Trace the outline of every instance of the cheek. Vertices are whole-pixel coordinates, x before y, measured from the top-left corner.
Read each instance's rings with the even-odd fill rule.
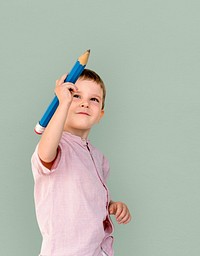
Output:
[[[96,101],[90,101],[90,106],[91,106],[98,109],[100,108],[100,103]]]
[[[78,98],[73,98],[71,104],[71,105],[75,104],[74,105],[79,103],[80,99]]]
[[[76,99],[73,99],[69,108],[69,112],[71,110],[75,110],[79,105],[80,100],[75,98]]]

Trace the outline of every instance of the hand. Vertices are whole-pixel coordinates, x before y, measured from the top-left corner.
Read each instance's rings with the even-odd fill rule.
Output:
[[[111,201],[109,205],[109,214],[111,214],[115,215],[116,219],[116,221],[120,224],[126,224],[131,220],[131,216],[128,208],[123,202],[115,202]]]
[[[67,103],[71,103],[73,96],[73,92],[75,92],[79,89],[72,83],[68,82],[64,82],[65,78],[66,78],[66,74],[59,79],[57,80],[56,81],[55,93],[59,100],[59,104],[63,103],[63,102]]]

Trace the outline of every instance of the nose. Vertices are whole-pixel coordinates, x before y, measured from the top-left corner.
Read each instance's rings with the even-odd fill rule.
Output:
[[[80,107],[87,108],[89,107],[89,105],[87,101],[82,101],[80,105]]]

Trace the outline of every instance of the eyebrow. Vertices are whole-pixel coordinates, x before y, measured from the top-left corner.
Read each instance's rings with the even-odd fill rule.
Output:
[[[93,94],[92,97],[96,97],[100,99],[102,99],[102,97],[96,94]]]

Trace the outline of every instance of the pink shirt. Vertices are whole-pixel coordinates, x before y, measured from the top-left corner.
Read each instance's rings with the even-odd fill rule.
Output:
[[[113,226],[108,213],[108,207],[110,199],[106,181],[109,170],[109,165],[107,159],[96,148],[92,146],[88,140],[83,140],[79,137],[65,132],[64,131],[59,146],[59,152],[51,171],[43,166],[37,154],[37,146],[32,158],[32,167],[35,184],[34,193],[36,214],[38,223],[43,239],[40,255],[43,256],[100,256],[102,248],[106,252],[108,256],[113,256],[113,238],[111,235],[113,231]]]

